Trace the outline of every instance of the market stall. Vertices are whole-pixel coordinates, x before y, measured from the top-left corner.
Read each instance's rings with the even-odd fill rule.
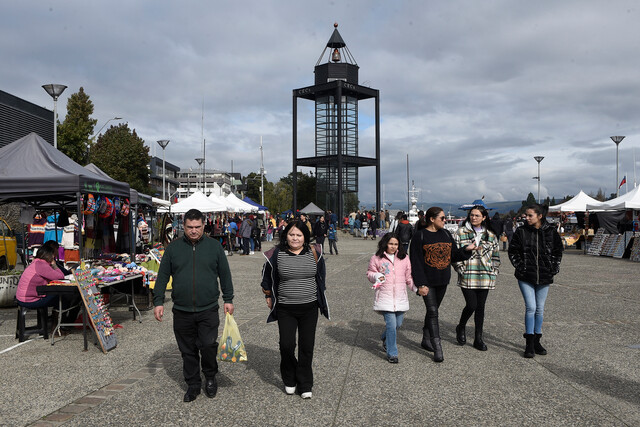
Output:
[[[82,263],[88,268],[91,263],[91,270],[104,271],[117,269],[116,263],[126,264],[127,260],[117,258],[115,253],[94,263],[87,260],[85,255],[88,249],[96,254],[106,255],[105,248],[111,247],[110,228],[118,214],[123,215],[129,208],[128,203],[118,203],[128,199],[131,194],[128,183],[116,181],[87,169],[75,162],[33,132],[0,149],[0,203],[20,202],[27,208],[22,212],[28,214],[46,209],[53,211],[53,230],[48,230],[44,224],[35,228],[33,235],[41,239],[50,238],[61,241],[64,230],[58,230],[58,220],[67,211],[76,213],[78,227],[71,227],[71,242],[77,242],[79,255],[83,258]],[[117,271],[117,276],[130,276],[135,273],[124,267]],[[96,280],[104,283],[107,274]],[[119,204],[121,211],[117,212]],[[81,263],[79,258],[76,265]]]

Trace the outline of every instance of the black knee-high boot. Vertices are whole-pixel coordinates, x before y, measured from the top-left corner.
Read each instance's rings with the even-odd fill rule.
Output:
[[[427,327],[423,327],[422,331],[423,333],[421,344],[421,347],[426,350],[430,352],[434,351],[433,347],[431,343],[431,338],[429,330]]]
[[[441,340],[439,332],[439,326],[437,317],[433,317],[429,319],[431,327],[431,344],[433,348],[434,354],[434,362],[443,362],[443,352],[441,344]]]

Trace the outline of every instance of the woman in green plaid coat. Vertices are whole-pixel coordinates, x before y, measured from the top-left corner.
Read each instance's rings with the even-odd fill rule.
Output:
[[[478,247],[467,261],[453,263],[454,268],[458,274],[458,282],[466,302],[460,318],[460,322],[456,328],[456,341],[463,346],[466,342],[466,323],[474,312],[475,330],[475,338],[473,346],[480,351],[486,351],[487,347],[483,340],[483,329],[485,305],[489,290],[495,289],[495,283],[500,264],[499,249],[499,240],[497,234],[492,230],[487,210],[481,206],[476,206],[470,210],[466,219],[456,232],[455,239],[459,247],[463,247],[475,241]]]

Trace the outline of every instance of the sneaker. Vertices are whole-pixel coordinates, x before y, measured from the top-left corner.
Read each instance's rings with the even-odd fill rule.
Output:
[[[382,341],[382,346],[384,351],[386,352],[387,349],[386,344],[386,338],[383,338]]]
[[[389,363],[396,364],[398,363],[398,357],[392,357],[388,356],[387,359]]]
[[[296,388],[295,386],[291,387],[285,386],[285,391],[287,395],[291,395],[295,394]]]
[[[312,396],[312,392],[305,392],[301,394],[302,399],[310,399]]]
[[[249,255],[254,255],[255,252],[254,251],[250,251]]]

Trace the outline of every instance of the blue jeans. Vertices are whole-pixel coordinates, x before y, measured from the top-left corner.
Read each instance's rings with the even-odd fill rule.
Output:
[[[544,312],[544,306],[549,289],[549,285],[533,285],[523,281],[517,280],[524,299],[526,308],[525,317],[525,334],[541,334]]]
[[[396,312],[382,311],[386,325],[386,330],[381,334],[381,339],[386,342],[387,354],[388,357],[398,357],[397,339],[397,335],[396,331],[402,324],[404,316],[404,312]]]

